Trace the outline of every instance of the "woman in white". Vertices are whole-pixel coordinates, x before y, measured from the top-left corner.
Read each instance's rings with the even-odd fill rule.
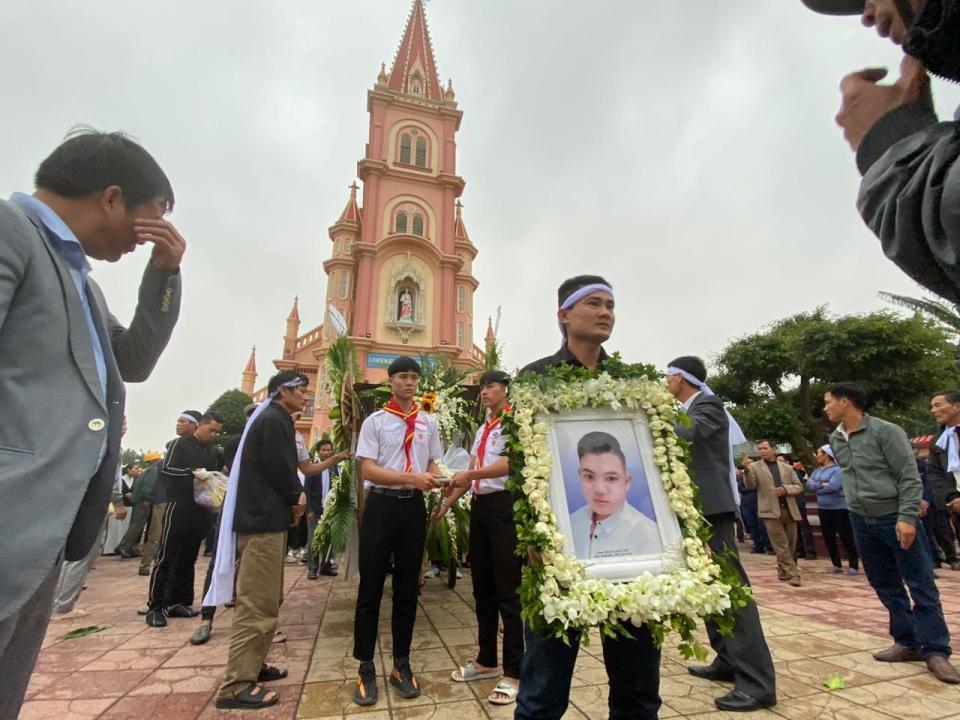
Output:
[[[626,468],[625,457],[617,439],[608,433],[596,431],[585,434],[576,445],[579,461],[578,475],[586,505],[570,515],[576,555],[580,559],[600,559],[661,553],[662,545],[656,523],[627,502],[626,498],[632,479]]]

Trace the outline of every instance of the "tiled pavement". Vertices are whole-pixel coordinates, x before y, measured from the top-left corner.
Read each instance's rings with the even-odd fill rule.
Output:
[[[412,701],[401,700],[381,683],[381,703],[372,709],[353,706],[350,701],[356,664],[350,656],[356,581],[307,581],[302,566],[287,565],[287,598],[280,621],[289,642],[272,647],[270,659],[290,667],[290,677],[277,684],[282,700],[278,706],[258,713],[216,711],[211,701],[225,663],[231,610],[217,616],[213,640],[199,649],[187,644],[196,621],[174,619],[165,630],[148,629],[134,611],[143,601],[146,579],[137,576],[134,562],[102,557],[80,602],[92,615],[77,622],[52,624],[20,718],[67,720],[93,718],[179,720],[189,718],[244,718],[248,720],[308,720],[364,714],[364,720],[427,718],[465,720],[512,717],[512,708],[497,708],[484,701],[495,681],[459,685],[448,681],[450,672],[474,653],[475,627],[468,574],[451,592],[441,580],[429,580],[420,603],[412,661],[424,684],[424,696]],[[890,665],[874,662],[869,651],[887,645],[886,615],[864,578],[824,575],[825,561],[802,561],[804,586],[796,589],[777,581],[771,556],[744,556],[760,605],[764,628],[777,665],[780,702],[772,711],[752,713],[749,718],[789,718],[900,719],[960,718],[960,689],[939,684],[919,663]],[[692,678],[668,640],[661,669],[662,718],[725,718],[712,706],[712,699],[726,691],[724,686]],[[606,679],[597,638],[580,652],[567,718],[606,718]],[[942,571],[939,586],[953,637],[960,637],[960,572]],[[379,665],[382,674],[390,667],[389,588],[384,599]],[[88,625],[107,626],[103,632],[72,640],[58,640],[67,630]],[[843,677],[846,689],[829,691],[822,682],[835,672]]]

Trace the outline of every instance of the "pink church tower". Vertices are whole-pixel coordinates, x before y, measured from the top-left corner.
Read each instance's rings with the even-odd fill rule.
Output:
[[[329,231],[332,252],[322,265],[328,277],[326,307],[311,309],[324,323],[299,335],[299,309],[296,302],[287,323],[282,356],[274,362],[275,367],[303,371],[310,379],[311,404],[296,428],[312,442],[329,426],[330,387],[325,374],[325,353],[337,332],[327,318],[327,306],[334,306],[346,320],[349,335],[357,347],[362,380],[376,383],[385,377],[388,364],[400,354],[445,356],[457,367],[472,370],[482,368],[483,350],[474,344],[473,299],[478,283],[471,270],[477,251],[467,232],[459,199],[466,185],[456,169],[456,137],[462,118],[450,80],[444,88],[439,79],[422,0],[414,0],[390,74],[383,65],[373,88],[366,94],[369,123],[365,154],[356,167],[362,188],[353,182],[346,206]]]

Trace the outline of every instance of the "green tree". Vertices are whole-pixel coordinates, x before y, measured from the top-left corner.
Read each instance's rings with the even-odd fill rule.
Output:
[[[133,463],[141,463],[144,452],[142,450],[135,450],[127,448],[122,451],[121,458],[121,465],[124,466]]]
[[[714,390],[733,405],[731,410],[749,437],[786,441],[802,452],[823,443],[831,427],[822,412],[822,395],[829,384],[843,380],[859,381],[866,387],[877,414],[904,425],[908,432],[931,426],[925,406],[931,392],[956,383],[950,339],[937,323],[920,316],[905,318],[884,312],[852,316],[831,317],[823,307],[786,318],[765,330],[733,341],[717,358],[719,374],[711,384]]]
[[[232,389],[223,393],[209,406],[208,410],[219,413],[223,417],[224,421],[219,441],[221,445],[225,445],[231,440],[241,435],[247,418],[244,413],[244,407],[252,401],[252,397],[237,389]]]

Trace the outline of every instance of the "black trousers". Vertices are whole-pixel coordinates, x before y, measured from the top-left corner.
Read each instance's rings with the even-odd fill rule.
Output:
[[[206,536],[211,522],[211,513],[193,502],[169,501],[164,515],[158,551],[154,563],[149,586],[148,606],[152,609],[164,608],[177,604],[192,606],[194,599],[194,571],[201,544]]]
[[[776,698],[775,671],[771,655],[762,630],[757,605],[753,602],[736,612],[736,623],[731,636],[720,635],[714,623],[706,623],[710,644],[717,654],[712,666],[721,671],[733,671],[736,689],[756,699]],[[709,542],[710,549],[717,554],[729,552],[727,556],[739,573],[743,584],[749,585],[749,579],[740,561],[734,535],[734,517],[732,513],[707,517],[713,528],[713,535]]]
[[[208,541],[212,535],[212,542],[209,546],[212,550],[212,556],[208,565],[203,588],[203,595],[206,596],[212,581],[212,575],[214,571],[220,527],[221,513],[218,511],[212,523],[211,529],[207,537]],[[207,621],[212,622],[215,615],[216,607],[203,605],[201,608],[201,619]]]
[[[849,519],[849,512],[845,509],[819,509],[820,523],[824,539],[833,565],[838,568],[842,566],[837,539],[838,534],[846,552],[849,567],[856,570],[859,566],[859,555],[854,539]]]
[[[388,565],[392,555],[394,562],[392,581],[393,603],[392,620],[393,655],[395,660],[408,658],[416,615],[420,570],[426,538],[426,512],[422,493],[416,492],[410,497],[399,498],[370,492],[367,497],[359,534],[359,567],[360,577],[355,615],[354,657],[361,662],[374,660],[378,629],[380,608]]]
[[[145,529],[151,514],[152,504],[148,502],[145,506],[143,503],[138,503],[131,508],[131,521],[124,535],[116,548],[116,552],[122,554],[131,554],[135,545],[141,541]]]
[[[937,548],[942,551],[944,559],[949,563],[957,562],[957,554],[955,544],[955,534],[952,527],[948,511],[936,508],[931,504],[929,511],[922,521],[930,540],[931,556],[935,564],[939,563],[940,559]]]
[[[503,643],[503,670],[506,677],[518,679],[524,647],[518,590],[521,580],[522,559],[516,554],[517,542],[516,528],[513,517],[514,496],[511,492],[502,491],[483,495],[474,495],[470,521],[470,553],[473,588],[478,624],[478,664],[489,667],[497,667],[498,617],[502,617],[504,626]]]

